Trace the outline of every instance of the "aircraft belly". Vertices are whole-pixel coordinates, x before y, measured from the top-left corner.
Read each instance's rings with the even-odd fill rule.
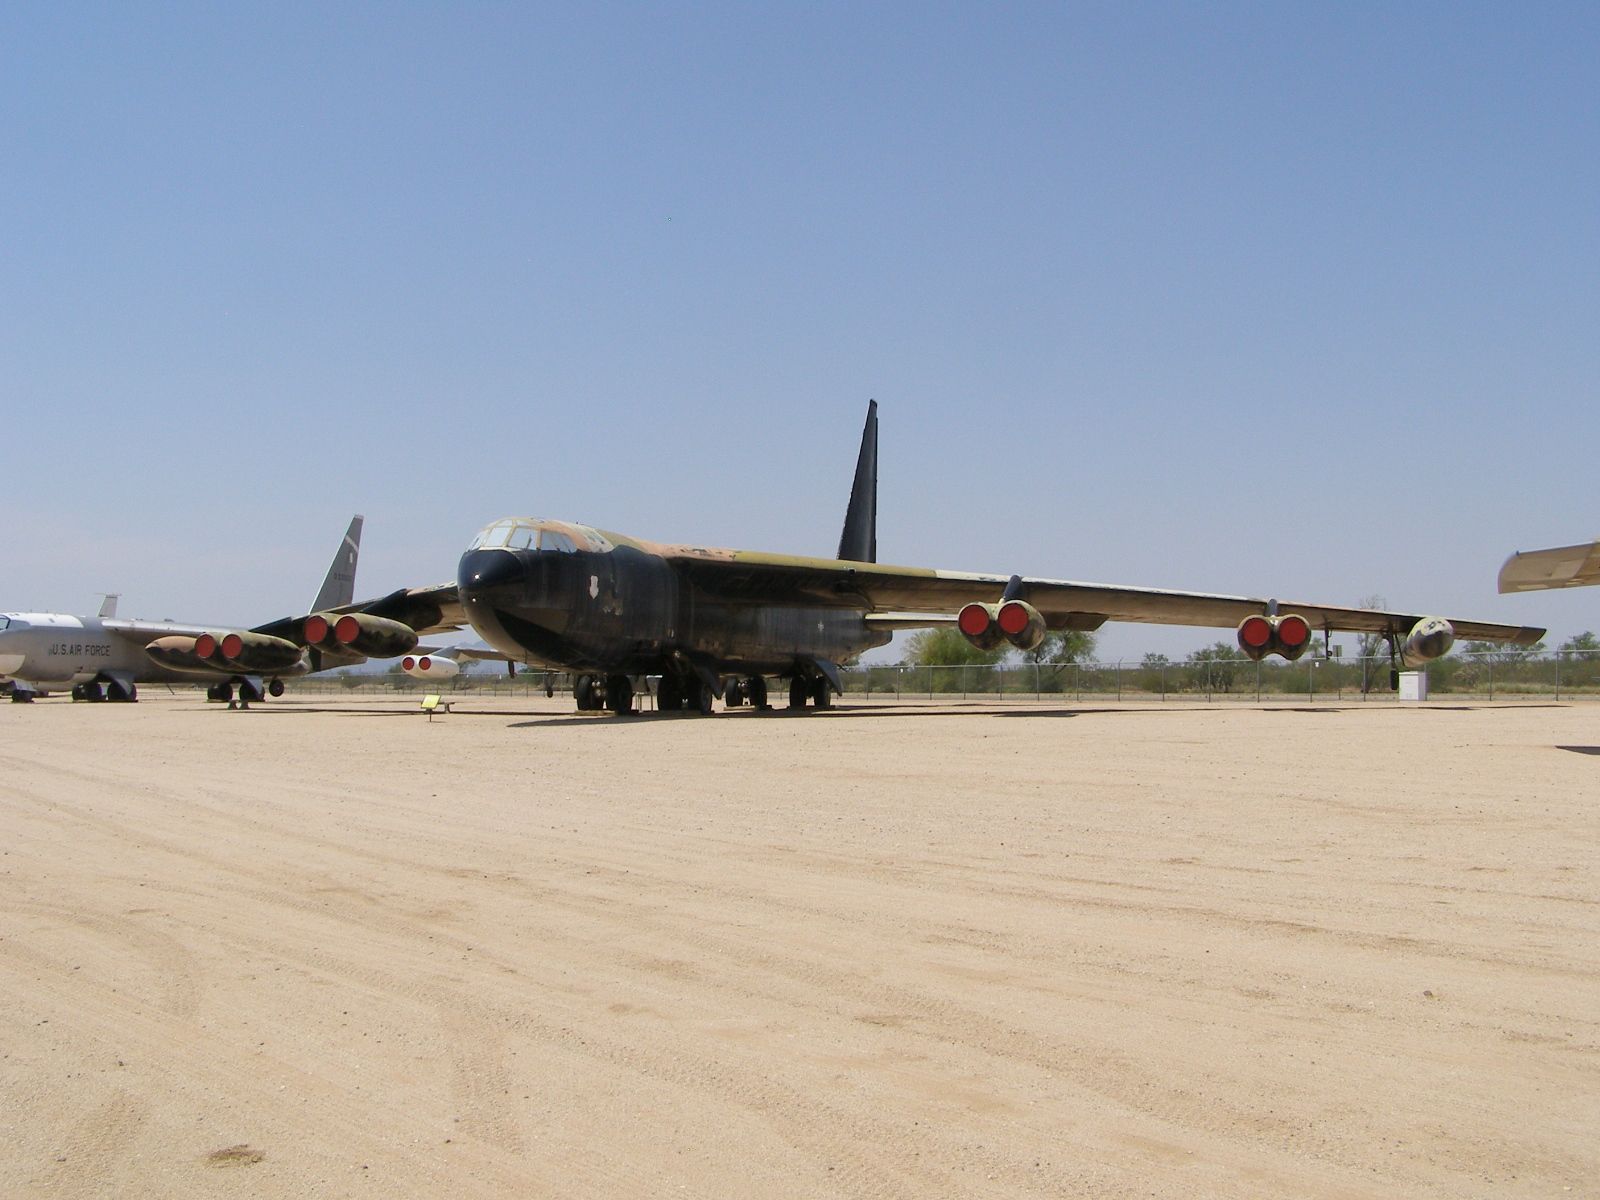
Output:
[[[735,605],[697,604],[688,649],[730,667],[777,672],[789,669],[797,660],[845,661],[889,640],[889,634],[867,628],[862,612],[801,606]]]

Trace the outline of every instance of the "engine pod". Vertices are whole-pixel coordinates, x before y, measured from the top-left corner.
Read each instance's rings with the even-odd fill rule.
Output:
[[[333,634],[340,646],[352,652],[373,658],[389,658],[409,653],[415,649],[418,639],[416,632],[409,626],[397,621],[362,613],[351,613],[340,616],[333,627]]]
[[[957,615],[957,628],[971,645],[982,651],[991,651],[1002,645],[1006,639],[998,621],[998,606],[974,602],[964,606]]]
[[[1006,601],[999,606],[995,622],[999,627],[1004,637],[1011,645],[1024,652],[1032,651],[1042,643],[1046,635],[1046,626],[1042,614],[1033,606],[1025,601],[1013,599]]]
[[[1436,617],[1424,617],[1415,624],[1400,648],[1401,662],[1408,667],[1419,667],[1444,655],[1449,651],[1455,641],[1455,631],[1449,621]]]

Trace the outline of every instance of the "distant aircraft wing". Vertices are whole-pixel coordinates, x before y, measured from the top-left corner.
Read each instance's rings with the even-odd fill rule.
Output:
[[[1509,593],[1560,588],[1600,585],[1600,541],[1578,545],[1516,553],[1506,560],[1499,573],[1498,587],[1500,593]]]
[[[675,547],[668,556],[700,589],[731,602],[808,603],[867,609],[870,621],[881,624],[881,615],[953,613],[972,601],[995,603],[1007,586],[1009,577],[736,551],[728,552]],[[1232,628],[1249,615],[1267,613],[1268,599],[1043,579],[1022,578],[1020,596],[1040,610],[1050,628],[1091,630],[1108,621]],[[1406,635],[1426,614],[1364,609],[1278,600],[1279,612],[1300,614],[1318,631]],[[1460,638],[1532,645],[1544,635],[1543,629],[1448,618]]]
[[[462,628],[468,623],[454,582],[430,587],[400,589],[379,598],[339,606],[324,611],[329,614],[362,613],[397,621],[409,626],[420,635]],[[285,618],[256,627],[251,631],[293,639],[300,637],[300,630],[309,614]]]

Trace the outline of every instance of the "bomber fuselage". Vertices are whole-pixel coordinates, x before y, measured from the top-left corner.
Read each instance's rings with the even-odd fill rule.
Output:
[[[140,645],[112,634],[98,618],[50,613],[16,613],[0,615],[0,678],[42,683],[78,683],[96,679],[110,672],[125,672],[141,681],[170,682],[195,679],[193,675],[173,671],[152,662]],[[161,625],[151,622],[152,639],[165,631]],[[181,627],[173,625],[171,632],[179,632]]]
[[[606,674],[651,674],[685,662],[714,663],[719,670],[752,674],[786,674],[815,661],[843,662],[889,640],[889,634],[868,627],[863,610],[797,603],[746,602],[700,588],[681,564],[685,555],[716,556],[725,552],[663,546],[562,522],[513,519],[490,525],[461,557],[457,586],[468,620],[483,639],[503,653],[545,666]]]

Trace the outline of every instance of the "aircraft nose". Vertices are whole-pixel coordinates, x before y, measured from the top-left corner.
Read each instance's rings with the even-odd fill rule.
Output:
[[[458,588],[463,598],[468,600],[479,599],[522,586],[527,578],[526,564],[520,552],[502,549],[478,549],[469,551],[462,556],[458,569]]]

